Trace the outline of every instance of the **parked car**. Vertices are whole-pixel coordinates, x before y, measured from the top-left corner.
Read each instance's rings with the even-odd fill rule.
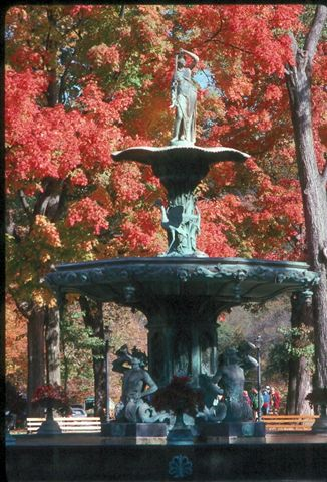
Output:
[[[86,411],[89,416],[94,416],[94,405],[95,401],[94,397],[87,397],[84,402]],[[112,399],[109,399],[109,404],[110,418],[114,418],[115,406],[115,404]]]
[[[82,405],[71,405],[71,415],[69,416],[76,417],[87,417],[87,414]]]

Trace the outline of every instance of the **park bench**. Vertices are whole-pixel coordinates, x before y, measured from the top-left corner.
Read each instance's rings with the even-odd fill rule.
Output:
[[[101,432],[101,426],[100,417],[55,417],[54,419],[59,425],[63,433],[86,433]],[[45,418],[27,418],[26,425],[28,434],[32,434],[36,432]]]
[[[266,429],[268,432],[281,431],[310,431],[315,419],[319,417],[318,415],[303,414],[301,415],[266,415],[262,417],[262,421],[264,421],[266,425]]]

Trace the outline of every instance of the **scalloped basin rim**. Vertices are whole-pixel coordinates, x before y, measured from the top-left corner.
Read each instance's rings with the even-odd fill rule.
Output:
[[[233,257],[227,258],[209,258],[187,257],[166,257],[136,257],[114,258],[83,262],[79,263],[67,263],[55,266],[55,269],[60,271],[63,270],[82,269],[110,265],[124,265],[135,264],[139,265],[148,264],[161,266],[166,264],[171,265],[179,265],[184,266],[189,264],[202,266],[223,264],[259,266],[266,268],[270,267],[272,268],[299,269],[310,270],[310,266],[306,262],[283,261],[277,261],[258,259],[250,259]]]
[[[184,150],[186,151],[191,150],[205,152],[213,153],[220,152],[235,152],[239,153],[243,155],[247,158],[252,157],[248,154],[233,148],[225,147],[221,146],[213,147],[209,148],[192,145],[187,146],[183,145],[184,146],[165,146],[161,147],[143,146],[132,147],[121,151],[116,151],[112,153],[112,156],[118,156],[119,154],[132,152],[135,151],[139,151],[144,150],[144,151],[153,153],[158,152],[167,152],[177,150]]]
[[[55,271],[47,274],[44,282],[58,293],[78,292],[103,302],[112,301],[128,306],[144,307],[155,304],[156,299],[169,301],[178,298],[182,304],[192,306],[194,298],[209,299],[225,306],[233,306],[248,302],[261,302],[271,299],[284,292],[294,291],[309,292],[316,283],[319,277],[306,263],[235,258],[159,257],[155,258],[117,258],[60,265]]]
[[[197,161],[201,160],[207,164],[226,161],[243,162],[252,156],[248,154],[233,148],[221,147],[223,146],[207,148],[190,145],[188,146],[172,146],[158,147],[140,146],[128,148],[124,150],[111,153],[111,156],[114,161],[130,161],[139,162],[152,165],[150,164],[161,162],[170,161],[174,162],[176,159],[190,162],[190,160]]]

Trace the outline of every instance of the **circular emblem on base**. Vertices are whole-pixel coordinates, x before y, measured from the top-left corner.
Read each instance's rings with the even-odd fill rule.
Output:
[[[191,460],[186,456],[181,454],[174,457],[173,457],[169,464],[169,475],[170,475],[175,478],[181,479],[193,474],[193,464]]]

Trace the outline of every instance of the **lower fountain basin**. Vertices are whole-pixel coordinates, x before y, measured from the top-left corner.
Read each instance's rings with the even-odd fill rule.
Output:
[[[312,271],[306,263],[234,258],[159,257],[157,258],[118,258],[88,262],[59,265],[50,273],[46,277],[46,284],[50,287],[59,295],[75,292],[84,294],[94,299],[106,302],[113,301],[127,305],[140,304],[144,298],[188,297],[213,297],[216,302],[232,305],[250,302],[262,302],[275,297],[284,292],[307,291],[310,295],[310,290],[318,281],[318,274]]]
[[[60,304],[66,293],[80,293],[101,302],[113,302],[140,310],[147,318],[149,372],[159,386],[166,386],[176,374],[183,373],[191,377],[194,387],[201,387],[203,375],[215,376],[218,366],[218,357],[217,318],[220,313],[234,306],[251,302],[263,302],[285,292],[302,292],[307,297],[311,297],[313,285],[319,280],[317,274],[309,269],[308,264],[293,262],[275,262],[263,260],[250,260],[239,258],[166,257],[152,258],[125,258],[61,265],[46,276],[46,282],[56,293]]]

